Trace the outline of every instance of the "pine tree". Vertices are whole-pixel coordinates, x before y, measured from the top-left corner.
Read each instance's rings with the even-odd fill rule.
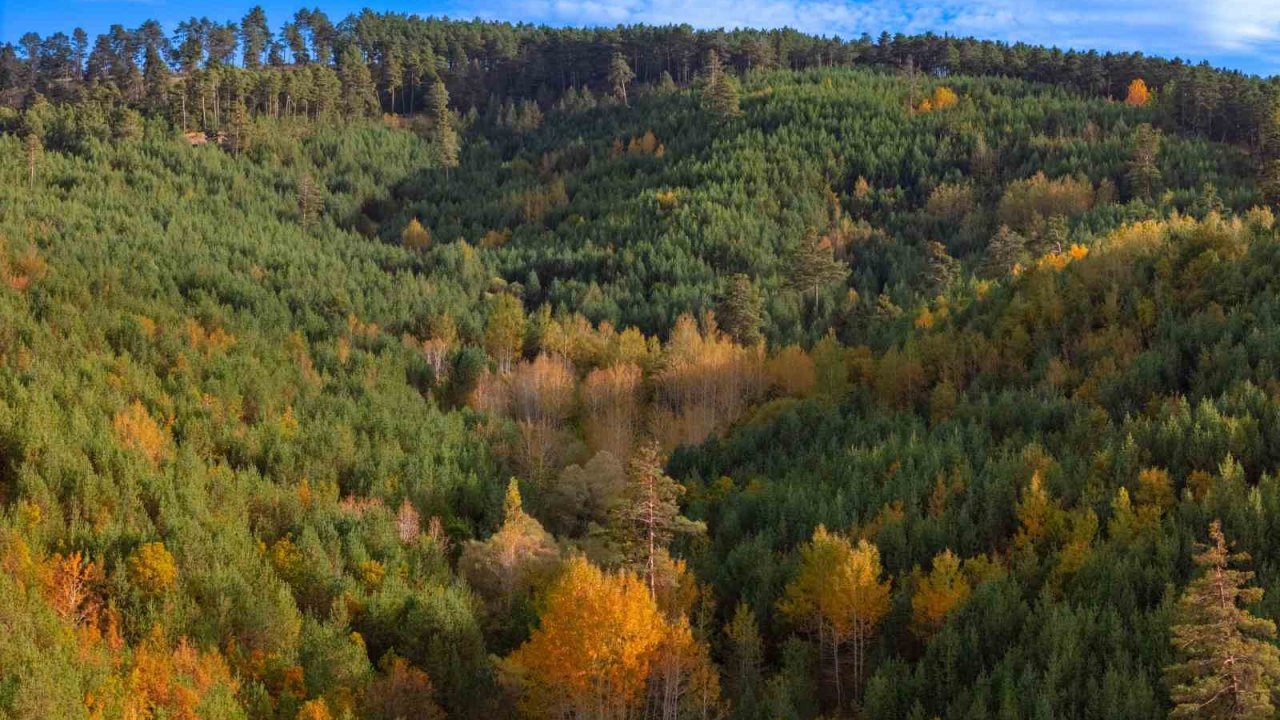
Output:
[[[793,252],[791,256],[789,282],[793,288],[803,293],[813,292],[815,308],[819,302],[821,290],[823,286],[842,281],[848,276],[849,268],[845,263],[835,258],[832,246],[828,240],[821,238],[811,230],[806,235]]]
[[[678,501],[685,489],[665,473],[657,441],[650,441],[639,445],[630,461],[627,480],[620,502],[614,510],[611,529],[629,565],[638,571],[648,584],[651,592],[656,595],[659,558],[665,551],[674,534],[678,532],[699,532],[703,527],[680,515]]]
[[[702,104],[705,109],[723,119],[737,117],[741,112],[736,84],[723,67],[719,53],[712,49],[708,54],[704,72],[704,83],[702,91]]]
[[[742,345],[755,346],[763,340],[760,328],[763,322],[763,299],[758,289],[747,275],[738,273],[731,278],[728,290],[721,303],[718,315],[719,324],[735,341]]]
[[[1157,162],[1161,141],[1161,134],[1148,123],[1142,123],[1136,130],[1131,157],[1129,163],[1127,177],[1133,196],[1150,199],[1161,176]]]
[[[1167,669],[1173,685],[1171,693],[1174,706],[1170,718],[1261,719],[1275,717],[1273,694],[1280,677],[1280,650],[1275,646],[1276,626],[1271,620],[1257,617],[1241,606],[1256,605],[1264,594],[1262,589],[1248,586],[1253,572],[1231,569],[1231,565],[1248,561],[1248,554],[1231,552],[1217,520],[1210,525],[1210,545],[1198,544],[1201,551],[1194,559],[1203,572],[1185,590],[1178,607],[1177,623],[1172,628],[1173,645],[1181,661]]]
[[[317,185],[310,173],[304,173],[298,182],[299,223],[305,231],[311,229],[317,221],[323,208],[323,198]]]
[[[433,121],[433,129],[437,162],[445,171],[447,179],[450,170],[458,166],[460,149],[458,136],[453,126],[452,114],[449,108],[449,94],[443,81],[437,78],[432,88],[429,100],[431,114]]]
[[[608,80],[614,95],[624,106],[628,106],[627,87],[634,79],[635,75],[625,58],[620,52],[615,52],[612,57],[608,73]]]
[[[356,45],[351,45],[345,49],[339,59],[338,70],[341,91],[341,104],[344,115],[349,118],[365,116],[378,107],[373,80],[367,64]]]
[[[959,271],[959,262],[948,253],[946,247],[937,241],[930,241],[928,245],[929,257],[929,273],[928,278],[931,291],[936,294],[942,294],[950,287]]]
[[[396,113],[396,93],[403,84],[404,78],[404,66],[399,49],[394,46],[384,51],[384,58],[382,72],[382,80],[389,93],[391,113]]]
[[[1027,250],[1027,241],[1023,236],[1013,231],[1007,226],[1002,225],[989,243],[986,255],[985,272],[988,277],[1001,278],[1015,270],[1025,258]]]
[[[724,628],[729,653],[726,668],[729,696],[735,699],[734,716],[740,718],[755,717],[761,700],[762,688],[763,644],[755,614],[745,602],[739,602],[732,619]]]

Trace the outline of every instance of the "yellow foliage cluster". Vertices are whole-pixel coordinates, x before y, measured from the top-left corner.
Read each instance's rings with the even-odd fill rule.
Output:
[[[151,542],[141,545],[130,557],[127,564],[129,577],[134,586],[146,596],[151,597],[160,596],[173,586],[177,578],[177,567],[174,557],[161,542]]]
[[[418,218],[413,217],[403,230],[401,234],[402,246],[411,251],[420,252],[425,250],[431,246],[432,238],[430,231],[422,225]]]
[[[948,549],[934,557],[931,571],[919,579],[911,600],[912,611],[911,630],[921,639],[927,638],[940,629],[948,616],[968,599],[971,592],[969,580],[961,570],[960,560]]]
[[[1063,270],[1071,262],[1084,259],[1088,254],[1088,248],[1079,244],[1072,244],[1066,252],[1053,251],[1044,255],[1038,259],[1036,265],[1037,269],[1057,272]]]
[[[948,87],[944,86],[937,86],[930,97],[921,101],[917,108],[918,112],[925,113],[944,110],[957,104],[958,98],[955,92]]]
[[[148,458],[154,466],[169,455],[169,439],[167,430],[153,419],[141,402],[136,400],[130,406],[116,414],[113,424],[119,442],[127,449],[139,451]]]
[[[649,155],[660,158],[665,155],[665,146],[659,141],[651,130],[647,130],[643,135],[630,138],[625,145],[621,139],[615,141],[611,150],[611,157],[616,158],[625,153],[631,155]]]
[[[805,397],[812,391],[816,381],[816,372],[813,360],[799,345],[790,345],[782,349],[767,361],[765,367],[770,383],[786,397]]]
[[[674,190],[660,191],[656,193],[655,197],[659,206],[662,211],[668,211],[674,208],[678,201],[678,193]]]
[[[742,416],[766,389],[763,351],[758,348],[746,348],[738,345],[718,330],[710,314],[704,316],[702,327],[689,315],[679,317],[666,348],[666,367],[655,380],[654,425],[664,446],[671,447],[682,443],[695,444],[724,429]]]
[[[927,306],[920,311],[914,321],[914,326],[918,329],[926,330],[932,328],[935,323],[935,316]]]
[[[788,618],[832,646],[833,666],[837,696],[837,708],[841,705],[841,677],[845,671],[839,660],[841,646],[850,644],[855,689],[860,684],[864,671],[866,647],[890,609],[891,580],[882,579],[883,572],[878,549],[865,539],[860,539],[855,546],[844,536],[830,532],[819,524],[810,542],[801,548],[801,564],[798,573],[786,588],[778,609]]]

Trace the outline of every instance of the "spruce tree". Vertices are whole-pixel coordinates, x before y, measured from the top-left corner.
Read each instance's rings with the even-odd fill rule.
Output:
[[[1174,705],[1170,718],[1261,719],[1275,717],[1273,692],[1280,677],[1280,650],[1275,646],[1276,626],[1273,621],[1255,616],[1243,607],[1256,604],[1262,599],[1263,589],[1247,586],[1254,573],[1230,568],[1249,559],[1248,553],[1231,553],[1217,520],[1210,525],[1210,545],[1198,544],[1200,552],[1194,559],[1202,572],[1186,589],[1179,603],[1176,623],[1172,628],[1172,644],[1181,661],[1168,668]]]

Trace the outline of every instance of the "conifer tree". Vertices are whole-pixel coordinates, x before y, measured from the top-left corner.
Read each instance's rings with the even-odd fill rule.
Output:
[[[754,718],[761,700],[763,655],[763,644],[755,614],[745,602],[740,602],[736,608],[732,619],[724,628],[729,654],[726,668],[729,696],[735,700],[734,709],[736,718]]]
[[[1193,558],[1202,572],[1186,589],[1179,603],[1176,623],[1172,629],[1172,643],[1181,661],[1167,669],[1173,685],[1171,693],[1174,708],[1170,716],[1176,718],[1265,719],[1275,716],[1274,692],[1280,677],[1280,651],[1274,643],[1276,624],[1270,620],[1255,616],[1242,606],[1254,605],[1262,599],[1263,589],[1248,586],[1254,573],[1230,567],[1249,560],[1248,554],[1230,551],[1218,520],[1210,525],[1210,544],[1197,544],[1201,552]]]
[[[299,221],[304,230],[308,230],[312,228],[318,219],[323,207],[323,198],[317,185],[310,173],[304,173],[298,181],[298,189]]]
[[[450,170],[458,166],[460,149],[458,136],[453,126],[452,114],[449,108],[449,94],[443,80],[436,78],[429,100],[432,119],[437,163],[445,170],[447,179]]]
[[[818,304],[822,287],[845,279],[849,272],[848,266],[834,257],[833,249],[829,241],[823,238],[819,238],[816,232],[810,230],[796,247],[791,256],[789,282],[793,288],[803,293],[813,292],[815,308]]]
[[[739,344],[750,346],[758,345],[763,339],[760,329],[763,322],[763,299],[759,291],[747,275],[738,273],[731,278],[728,290],[720,306],[718,317],[721,327]]]
[[[942,243],[931,240],[928,244],[929,256],[929,283],[931,291],[936,294],[940,294],[946,291],[951,285],[959,271],[959,262],[948,253],[946,248]]]
[[[356,45],[349,45],[339,58],[338,73],[341,89],[341,104],[344,115],[349,118],[369,115],[378,105],[376,98],[374,85],[369,68]]]
[[[608,81],[614,95],[624,106],[628,106],[627,86],[634,80],[635,75],[625,58],[620,52],[615,52],[611,60],[608,75]]]
[[[1021,235],[1011,230],[1008,226],[1002,225],[988,246],[985,267],[985,272],[988,277],[1001,278],[1013,271],[1025,258],[1027,250],[1027,240]]]
[[[1132,195],[1150,200],[1161,175],[1157,162],[1161,140],[1160,132],[1147,123],[1143,123],[1136,129],[1127,175]]]
[[[705,109],[723,119],[730,119],[741,114],[736,84],[724,69],[719,53],[715,49],[708,52],[704,73],[704,84],[702,90],[702,104]]]
[[[628,564],[636,570],[647,583],[652,593],[656,594],[659,559],[676,532],[697,532],[703,529],[700,524],[692,522],[680,515],[678,502],[685,489],[665,473],[657,441],[647,441],[638,447],[630,461],[627,480],[621,499],[613,513],[612,530]]]

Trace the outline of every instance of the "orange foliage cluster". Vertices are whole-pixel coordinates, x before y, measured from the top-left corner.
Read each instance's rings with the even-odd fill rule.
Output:
[[[678,193],[674,190],[660,191],[656,193],[655,198],[661,211],[669,211],[675,207],[679,199]]]
[[[649,155],[660,158],[665,155],[665,147],[656,137],[652,131],[648,130],[642,136],[632,137],[625,145],[621,139],[615,140],[611,150],[611,157],[615,159],[619,157],[624,153],[631,155]]]
[[[19,586],[39,589],[39,595],[69,632],[65,637],[75,644],[78,660],[86,667],[83,705],[88,717],[94,720],[109,718],[171,718],[175,720],[197,720],[210,703],[230,703],[240,687],[225,658],[216,650],[199,650],[183,637],[171,644],[161,626],[155,625],[141,642],[129,649],[121,635],[118,616],[106,598],[107,583],[100,565],[77,552],[40,557],[15,535],[0,536],[0,570],[16,580]],[[130,561],[130,575],[135,575]]]
[[[34,247],[28,247],[24,252],[6,260],[6,244],[3,237],[0,237],[0,280],[14,290],[21,292],[27,290],[32,283],[40,280],[48,273],[47,263]]]
[[[683,617],[668,620],[644,581],[626,570],[608,574],[579,557],[571,559],[545,597],[539,627],[528,640],[502,663],[511,682],[519,689],[521,712],[531,718],[585,717],[623,718],[640,716],[645,708],[646,690],[652,687],[656,698],[674,718],[681,696],[705,699],[713,709],[719,703],[719,683],[703,646],[695,641],[688,623]]]
[[[1044,255],[1038,259],[1036,265],[1037,269],[1059,272],[1072,262],[1084,259],[1088,254],[1088,248],[1078,244],[1072,244],[1067,251],[1053,251]]]
[[[1129,84],[1125,103],[1130,106],[1139,107],[1146,105],[1150,99],[1150,92],[1144,80],[1140,78],[1136,78]]]
[[[169,439],[167,430],[153,419],[141,402],[136,400],[130,406],[116,414],[113,422],[114,428],[121,445],[127,449],[139,451],[148,458],[154,466],[169,455]]]
[[[918,105],[917,110],[922,113],[944,110],[957,104],[959,98],[954,91],[945,86],[937,86],[930,97],[925,99]]]
[[[188,318],[184,324],[183,330],[188,346],[202,354],[206,357],[210,357],[214,354],[223,352],[236,343],[236,338],[220,328],[207,329],[198,321],[193,318]]]

